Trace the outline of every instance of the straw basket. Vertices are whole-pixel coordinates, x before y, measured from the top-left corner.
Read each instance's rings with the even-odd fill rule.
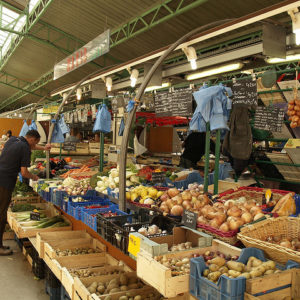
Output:
[[[238,239],[247,247],[253,247],[258,248],[264,250],[267,255],[272,259],[280,263],[286,263],[289,259],[300,263],[300,252],[275,244],[266,241],[268,237],[273,236],[280,236],[282,240],[286,238],[291,239],[298,239],[300,232],[300,218],[292,217],[280,217],[278,218],[271,218],[261,222],[251,225],[244,227],[238,235]]]

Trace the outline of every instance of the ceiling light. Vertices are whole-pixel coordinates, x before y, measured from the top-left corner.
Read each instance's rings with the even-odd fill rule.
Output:
[[[293,61],[300,60],[300,54],[295,54],[297,55],[290,55],[286,56],[286,59],[278,58],[268,58],[267,57],[266,62],[271,64],[283,62]]]
[[[63,95],[63,100],[64,102],[67,96],[67,93],[63,93],[62,97]]]
[[[239,62],[235,63],[234,63],[227,65],[221,66],[217,68],[209,69],[205,70],[201,72],[194,73],[186,76],[186,79],[189,80],[193,80],[197,79],[211,76],[217,74],[228,72],[232,71],[237,70],[243,67],[243,64]]]
[[[109,91],[109,93],[112,89],[112,78],[111,77],[107,77],[105,80],[107,91]]]
[[[192,69],[195,70],[197,69],[197,61],[196,63],[197,58],[197,54],[195,48],[190,46],[190,47],[183,48],[183,50],[185,54],[186,55],[189,62],[190,62],[191,66]]]
[[[145,92],[147,92],[159,89],[168,87],[170,86],[170,82],[165,82],[164,84],[163,82],[161,86],[150,86],[145,89]]]
[[[76,91],[76,96],[77,100],[81,100],[82,96],[82,92],[81,88],[78,88]]]
[[[295,8],[295,9],[288,11],[288,13],[290,16],[292,20],[292,28],[294,35],[295,33],[296,41],[296,45],[300,45],[300,11],[299,13],[298,8]]]
[[[135,87],[139,74],[139,71],[137,69],[133,69],[131,72],[130,81],[131,79],[131,87]]]
[[[22,114],[19,114],[19,117],[22,118]]]
[[[17,113],[14,113],[14,116],[17,116]]]

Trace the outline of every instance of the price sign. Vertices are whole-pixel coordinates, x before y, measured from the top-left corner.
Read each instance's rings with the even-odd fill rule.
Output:
[[[152,175],[152,182],[155,183],[163,183],[165,180],[165,172],[153,172]]]
[[[248,80],[240,80],[234,83],[233,83],[232,87],[233,97],[233,104],[243,104],[249,106],[253,105],[257,105],[257,82],[250,79]]]
[[[294,149],[299,148],[300,148],[300,139],[289,139],[285,145],[284,148]]]
[[[138,237],[132,234],[129,235],[128,252],[131,254],[136,257],[137,257],[137,255],[140,251],[140,245],[141,239]]]
[[[190,211],[188,210],[184,210],[182,220],[183,225],[192,229],[196,229],[197,223],[198,214]]]
[[[40,214],[41,213],[32,211],[30,214],[30,218],[31,220],[35,220],[39,221],[40,219]]]
[[[66,151],[76,151],[76,143],[74,142],[65,142],[63,145],[63,150]]]
[[[284,110],[283,110],[279,108],[272,107],[274,108],[268,107],[257,107],[256,109],[254,126],[255,128],[274,132],[281,132],[283,123],[284,115]]]

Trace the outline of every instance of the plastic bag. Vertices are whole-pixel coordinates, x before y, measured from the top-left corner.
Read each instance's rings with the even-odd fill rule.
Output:
[[[59,126],[62,133],[62,134],[66,134],[70,132],[70,130],[69,128],[66,124],[64,120],[64,115],[61,115],[61,117],[58,122],[58,126]]]
[[[120,124],[118,135],[121,136],[123,136],[123,134],[125,127],[124,118],[122,118]]]
[[[29,130],[37,130],[37,126],[34,120],[33,119],[30,126],[29,124]]]
[[[128,103],[127,108],[127,112],[131,112],[133,110],[135,103],[135,101],[134,100],[130,100]]]
[[[24,123],[20,132],[19,136],[23,136],[24,137],[27,133],[29,131],[29,127],[25,119],[24,122]]]
[[[51,140],[51,143],[64,143],[64,137],[59,125],[58,124],[55,119],[50,122],[55,123],[53,132]]]
[[[94,125],[93,130],[93,132],[97,132],[98,131],[105,133],[109,133],[111,130],[111,115],[107,108],[107,107],[104,103],[101,108],[101,106],[99,106],[99,107]]]

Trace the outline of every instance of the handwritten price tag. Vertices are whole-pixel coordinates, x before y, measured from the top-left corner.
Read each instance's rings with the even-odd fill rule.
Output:
[[[129,235],[128,252],[131,254],[136,257],[137,255],[140,251],[140,242],[141,242],[140,238],[135,236],[136,235],[131,234]]]

